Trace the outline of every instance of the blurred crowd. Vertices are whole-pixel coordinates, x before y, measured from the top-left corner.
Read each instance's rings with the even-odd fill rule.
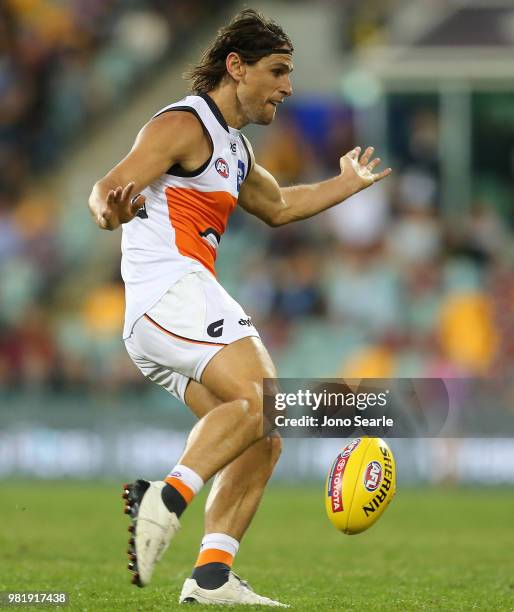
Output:
[[[175,0],[72,0],[68,2],[53,0],[6,0],[0,4],[0,160],[2,167],[0,194],[2,209],[18,197],[20,186],[30,181],[32,175],[64,157],[70,144],[80,142],[80,137],[92,119],[120,104],[137,84],[159,67],[159,62],[171,52],[183,47],[184,40],[199,23],[210,2]]]
[[[413,111],[403,150],[390,152],[394,176],[311,220],[273,229],[240,211],[236,212],[221,243],[218,268],[220,279],[251,315],[283,376],[420,377],[506,376],[514,372],[514,315],[513,228],[492,202],[482,198],[471,201],[466,215],[441,211],[437,159],[437,122],[430,108]],[[84,391],[142,389],[148,384],[127,358],[120,336],[123,316],[123,287],[119,277],[118,261],[112,261],[112,279],[93,288],[73,308],[63,309],[53,294],[45,300],[49,285],[59,286],[57,247],[49,234],[32,226],[32,235],[24,237],[23,249],[42,265],[18,274],[2,287],[3,315],[0,339],[0,379],[4,387],[67,389]],[[301,102],[269,127],[257,148],[257,158],[284,185],[316,180],[337,173],[340,155],[355,146],[350,111],[337,104],[328,105],[325,115],[318,109],[314,131]],[[7,263],[15,241],[3,229],[1,244]],[[20,227],[27,227],[20,208]],[[327,130],[318,124],[323,115]]]
[[[492,195],[477,194],[464,213],[441,208],[438,124],[436,110],[422,105],[405,111],[406,137],[391,145],[389,162],[394,168],[393,176],[312,220],[266,232],[261,249],[251,254],[239,282],[241,299],[254,315],[265,341],[276,355],[285,357],[285,375],[371,377],[413,376],[423,377],[508,376],[514,372],[514,308],[513,203],[511,191],[510,213],[503,216]],[[262,144],[261,161],[283,184],[298,183],[336,173],[340,155],[356,146],[349,121],[343,113],[328,109],[328,129],[318,128],[323,109],[316,109],[317,138],[310,138],[304,108],[275,124]],[[512,189],[512,176],[504,177]]]
[[[7,386],[40,385],[83,376],[75,373],[80,368],[66,350],[66,331],[56,331],[54,326],[64,278],[75,274],[63,254],[66,237],[59,227],[64,204],[51,198],[42,187],[45,174],[64,160],[72,147],[79,147],[85,134],[123,103],[155,73],[171,54],[177,58],[198,30],[205,25],[205,17],[216,4],[209,0],[16,0],[5,0],[0,4],[0,380]]]
[[[388,162],[395,169],[392,177],[311,220],[273,229],[237,210],[219,247],[219,279],[252,317],[283,376],[420,377],[505,376],[514,374],[514,254],[512,173],[504,178],[511,204],[499,206],[494,189],[475,192],[465,212],[442,207],[437,107],[404,107],[404,128],[389,138]],[[128,359],[121,338],[124,299],[118,261],[113,261],[108,281],[94,284],[75,302],[66,301],[61,286],[76,274],[86,274],[87,262],[70,270],[62,263],[60,239],[53,222],[59,208],[43,193],[25,190],[31,176],[53,164],[102,106],[107,107],[132,86],[137,64],[145,57],[151,64],[195,25],[195,2],[188,2],[188,11],[177,11],[183,20],[170,19],[178,2],[127,2],[9,0],[0,8],[0,156],[3,170],[0,186],[0,388],[66,390],[89,393],[143,390],[149,385]],[[277,121],[255,140],[257,159],[284,185],[320,180],[339,173],[339,157],[356,144],[351,110],[338,101],[300,99],[286,104]],[[147,26],[153,33],[151,37],[141,34]]]

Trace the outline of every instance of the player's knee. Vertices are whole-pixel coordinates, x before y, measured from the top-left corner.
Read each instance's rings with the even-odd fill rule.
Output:
[[[252,435],[252,438],[256,440],[263,436],[263,432],[262,385],[255,383],[249,383],[242,389],[241,398],[241,403],[244,413],[245,421]]]
[[[270,461],[272,467],[276,464],[281,454],[283,445],[281,436],[277,434],[272,434],[274,435],[268,436],[268,450]]]
[[[261,467],[261,472],[267,481],[271,475],[280,456],[282,448],[282,440],[278,434],[273,433],[272,435],[267,435],[258,442],[255,448],[259,453],[259,464]]]

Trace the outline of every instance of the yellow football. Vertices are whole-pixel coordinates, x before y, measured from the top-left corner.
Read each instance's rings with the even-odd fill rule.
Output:
[[[356,438],[343,448],[334,461],[328,474],[325,489],[325,504],[328,517],[335,527],[346,534],[353,535],[361,532],[373,525],[386,509],[396,492],[396,473],[394,457],[388,445],[381,438]]]

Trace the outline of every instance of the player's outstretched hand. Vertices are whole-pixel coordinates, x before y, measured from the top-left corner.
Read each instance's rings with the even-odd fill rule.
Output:
[[[379,157],[372,159],[374,148],[370,146],[365,149],[361,156],[361,147],[357,147],[344,155],[340,160],[341,173],[345,177],[345,181],[350,185],[353,193],[357,192],[388,176],[392,171],[391,167],[379,172],[374,172],[375,168],[380,164],[381,160]]]
[[[136,216],[139,210],[145,203],[146,199],[140,194],[136,197],[132,199],[132,193],[134,186],[134,182],[130,182],[124,188],[120,186],[114,189],[109,190],[105,202],[105,206],[101,212],[97,217],[97,223],[102,229],[115,230],[120,224],[129,222]]]

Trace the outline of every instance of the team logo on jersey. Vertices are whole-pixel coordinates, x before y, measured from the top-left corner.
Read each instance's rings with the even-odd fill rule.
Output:
[[[209,336],[214,337],[219,337],[223,334],[223,329],[224,319],[221,319],[210,324],[207,328],[207,332]]]
[[[237,191],[239,192],[242,183],[244,179],[245,173],[245,164],[240,160],[238,160],[237,181]]]
[[[215,166],[216,170],[222,177],[227,178],[229,177],[229,167],[228,163],[223,159],[224,158],[218,157],[215,162]]]

